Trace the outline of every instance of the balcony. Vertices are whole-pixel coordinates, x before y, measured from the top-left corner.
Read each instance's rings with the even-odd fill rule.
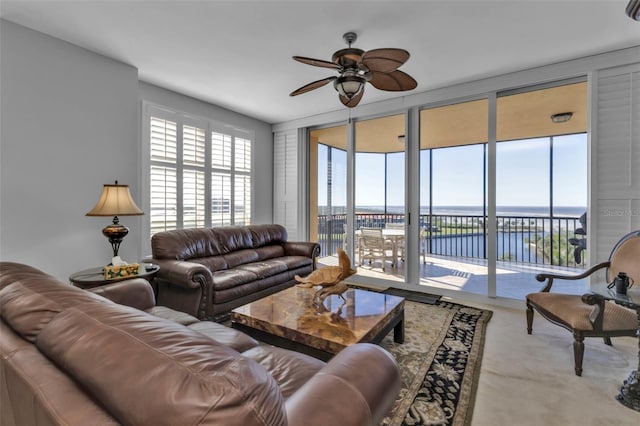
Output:
[[[563,274],[576,274],[585,270],[586,250],[582,252],[578,263],[575,257],[575,246],[568,242],[581,227],[580,219],[576,217],[544,216],[497,216],[497,247],[496,296],[523,300],[526,294],[540,289],[543,285],[535,280],[535,275],[541,272],[553,272]],[[484,216],[470,215],[420,215],[420,246],[408,251],[409,255],[417,251],[420,256],[420,285],[487,295],[487,270],[486,220]],[[323,256],[319,263],[329,265],[337,263],[335,256],[337,249],[350,241],[345,234],[346,214],[318,216],[318,239]],[[404,283],[404,261],[383,271],[380,264],[360,265],[356,249],[353,263],[358,266],[358,276]],[[362,214],[358,213],[355,218],[355,228],[366,227],[384,228],[388,223],[404,223],[404,214]],[[578,294],[588,291],[586,279],[563,284],[563,291]]]

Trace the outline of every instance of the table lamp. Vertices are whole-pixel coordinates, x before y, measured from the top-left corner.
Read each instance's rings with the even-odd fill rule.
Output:
[[[119,216],[143,215],[145,213],[138,208],[131,196],[128,185],[119,185],[116,180],[114,184],[105,184],[100,198],[92,210],[85,214],[88,216],[113,216],[113,223],[105,227],[102,231],[103,235],[108,238],[113,250],[113,257],[117,257],[120,244],[129,231],[129,227],[119,224]]]

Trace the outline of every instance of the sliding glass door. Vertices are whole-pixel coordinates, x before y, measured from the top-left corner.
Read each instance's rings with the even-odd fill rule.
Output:
[[[376,277],[401,286],[410,276],[411,284],[435,289],[443,293],[460,291],[522,300],[526,294],[540,288],[534,276],[541,271],[558,270],[569,273],[582,271],[589,255],[586,243],[587,178],[586,81],[573,81],[491,94],[481,98],[452,103],[444,103],[385,117],[352,120],[347,124],[310,131],[310,210],[311,238],[320,242],[328,263],[337,263],[336,250],[343,246],[352,257],[352,263],[359,266],[359,277]],[[364,228],[380,230],[382,242],[376,252],[362,244]],[[577,282],[571,291],[586,292],[586,282]]]
[[[420,285],[455,291],[463,291],[480,294],[487,294],[486,199],[486,179],[488,127],[488,102],[484,99],[424,109],[420,114],[420,220],[421,224]]]

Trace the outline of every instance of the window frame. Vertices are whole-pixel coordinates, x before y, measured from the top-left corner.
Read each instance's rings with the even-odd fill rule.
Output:
[[[176,214],[175,229],[184,229],[185,188],[184,183],[185,172],[204,173],[204,219],[196,222],[197,227],[207,227],[223,225],[250,224],[252,219],[254,194],[253,158],[255,150],[255,132],[209,118],[199,117],[168,107],[155,104],[147,101],[142,101],[142,126],[141,151],[142,165],[140,179],[143,198],[143,209],[145,213],[142,229],[142,244],[143,252],[149,253],[151,249],[150,242],[152,234],[151,213],[151,175],[152,167],[168,167],[176,170]],[[176,123],[176,162],[155,160],[151,158],[151,117]],[[229,211],[221,223],[215,220],[213,209],[212,181],[214,173],[222,173],[229,177]],[[184,161],[184,127],[191,127],[204,130],[204,161],[202,165]],[[230,167],[214,167],[212,153],[212,134],[221,134],[229,137],[230,145]],[[242,148],[241,167],[236,166],[236,140]],[[242,194],[236,194],[236,183],[239,179],[244,182]],[[248,208],[236,208],[236,202],[241,199],[249,202]],[[188,227],[194,223],[191,220]]]

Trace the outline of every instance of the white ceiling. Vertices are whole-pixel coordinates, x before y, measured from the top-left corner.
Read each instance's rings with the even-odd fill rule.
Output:
[[[412,54],[410,60],[400,68],[418,80],[418,87],[409,93],[416,93],[463,82],[640,44],[640,24],[625,16],[626,0],[485,0],[362,1],[150,1],[85,0],[81,1],[13,1],[1,0],[0,17],[70,42],[136,67],[141,80],[186,94],[271,123],[276,123],[344,108],[331,85],[294,97],[288,96],[291,91],[309,82],[333,75],[335,71],[302,64],[290,59],[294,55],[330,60],[333,52],[346,46],[342,39],[343,32],[356,31],[359,37],[354,46],[365,50],[387,47],[404,48]],[[403,95],[398,93],[380,91],[368,85],[361,105]]]

